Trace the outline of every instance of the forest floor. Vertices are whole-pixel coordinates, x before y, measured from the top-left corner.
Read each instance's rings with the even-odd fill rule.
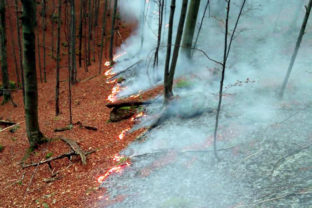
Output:
[[[21,89],[12,93],[14,102],[19,106],[15,108],[9,103],[0,107],[0,118],[18,123],[18,127],[13,134],[8,130],[0,131],[0,143],[4,148],[0,155],[0,200],[0,207],[96,207],[97,202],[105,193],[105,189],[99,187],[98,177],[102,175],[117,163],[112,158],[136,138],[140,131],[128,134],[121,140],[117,137],[123,130],[131,127],[135,123],[129,119],[118,122],[109,122],[110,109],[105,106],[108,102],[107,97],[111,94],[114,83],[106,83],[107,77],[103,74],[109,69],[103,67],[103,73],[98,75],[98,62],[92,63],[87,73],[83,68],[78,68],[78,80],[82,81],[72,87],[72,99],[73,123],[80,122],[84,125],[96,127],[97,131],[88,130],[75,125],[72,130],[56,133],[53,129],[65,127],[69,124],[68,91],[68,72],[66,67],[61,68],[60,106],[61,112],[60,116],[55,116],[55,64],[48,56],[47,67],[47,83],[42,83],[38,80],[39,107],[38,107],[40,128],[44,136],[53,140],[42,145],[25,160],[27,164],[41,161],[50,156],[55,157],[71,151],[68,145],[56,138],[62,137],[71,139],[77,142],[84,151],[96,150],[96,152],[87,156],[87,165],[83,165],[77,156],[71,162],[67,157],[51,162],[53,173],[58,173],[53,179],[48,164],[22,169],[21,162],[26,153],[29,146],[25,128],[24,109]],[[128,37],[134,25],[125,25],[120,28],[120,33],[124,39]],[[158,93],[160,89],[148,93],[142,98],[145,99]],[[12,67],[10,67],[10,76],[14,73]],[[66,66],[66,60],[62,61],[62,66]],[[14,65],[10,58],[9,67]],[[86,80],[94,76],[94,78]]]

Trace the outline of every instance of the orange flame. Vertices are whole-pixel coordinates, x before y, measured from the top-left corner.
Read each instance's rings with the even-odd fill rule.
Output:
[[[131,165],[130,162],[125,162],[124,164],[112,167],[112,168],[107,171],[106,172],[105,174],[99,177],[98,176],[98,181],[99,183],[103,183],[109,176],[115,173],[120,173],[118,174],[122,173],[125,168]]]
[[[117,99],[117,97],[116,97],[118,93],[120,90],[120,86],[119,85],[115,85],[112,90],[112,93],[108,96],[107,100],[111,101],[112,102],[116,101]]]
[[[127,54],[127,52],[123,52],[123,53],[118,54],[113,57],[114,62],[115,61],[122,56],[126,54]]]
[[[109,77],[114,75],[117,73],[112,72],[113,70],[113,68],[110,69],[105,72],[105,76]]]
[[[134,121],[146,115],[144,113],[143,111],[141,112],[133,117],[132,116],[131,121]]]
[[[126,133],[130,130],[130,128],[126,128],[128,129],[123,130],[118,137],[119,137],[120,141],[121,140],[125,137]]]

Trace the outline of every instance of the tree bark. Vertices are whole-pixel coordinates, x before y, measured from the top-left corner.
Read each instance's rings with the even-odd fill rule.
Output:
[[[79,55],[78,53],[79,59],[79,67],[83,66],[82,65],[82,41],[83,25],[83,0],[80,0],[80,10],[79,25],[79,53],[78,51]]]
[[[17,85],[20,89],[21,84],[20,79],[20,74],[18,64],[16,53],[15,49],[16,49],[15,41],[13,31],[12,29],[8,30],[10,31],[10,35],[13,40],[12,43],[12,48],[13,46],[12,53],[14,61],[16,75],[16,79]],[[12,22],[10,16],[8,16],[9,27],[12,28],[13,26],[12,27]],[[7,4],[7,1],[4,2]]]
[[[45,140],[39,128],[38,115],[38,99],[37,82],[36,67],[35,44],[35,33],[34,33],[36,25],[36,0],[22,0],[23,10],[22,20],[23,42],[23,60],[24,68],[25,90],[25,113],[26,129],[28,138],[31,148],[36,148],[40,144],[44,142]]]
[[[5,2],[4,0],[0,0],[0,29],[1,49],[1,66],[2,76],[3,88],[3,92],[4,98],[2,102],[2,105],[7,103],[7,102],[11,100],[11,94],[9,88],[9,76],[8,72],[7,55],[7,46],[6,27],[6,17],[5,19],[6,13]]]
[[[104,42],[104,38],[106,34],[106,21],[108,6],[108,1],[106,0],[105,3],[103,14],[102,21],[102,25],[101,42],[100,54],[99,61],[99,74],[101,73],[102,65],[103,54]]]
[[[88,22],[89,26],[88,31],[88,37],[87,54],[88,54],[87,57],[87,65],[90,66],[91,64],[91,48],[92,32],[92,9],[91,0],[89,0],[88,9]]]
[[[47,82],[46,75],[46,46],[45,48],[46,40],[46,32],[47,28],[46,21],[46,0],[42,0],[42,20],[43,36],[43,66],[44,80],[45,84]]]
[[[177,32],[175,44],[171,62],[170,70],[168,80],[168,87],[167,91],[169,92],[169,99],[173,96],[173,92],[172,92],[174,76],[180,48],[182,37],[184,26],[186,15],[188,0],[183,0],[182,5],[180,18],[178,27]]]
[[[55,109],[56,115],[57,117],[60,113],[59,100],[59,94],[60,82],[59,78],[60,74],[60,42],[61,36],[60,38],[61,20],[61,7],[62,3],[61,0],[58,0],[58,17],[57,34],[57,44],[56,61],[56,80],[55,97]]]
[[[114,0],[114,9],[112,18],[111,33],[110,43],[109,54],[109,59],[111,64],[113,64],[113,45],[115,30],[115,25],[117,13],[118,0]]]
[[[164,4],[164,0],[159,0],[159,18],[158,33],[158,37],[157,44],[155,52],[154,59],[153,67],[155,68],[158,64],[158,56],[161,40],[162,32],[163,18]]]
[[[193,39],[195,31],[195,29],[197,21],[198,13],[200,5],[200,0],[191,0],[188,11],[185,29],[183,39],[182,45],[183,47],[183,52],[188,56],[186,57],[191,58],[191,49],[193,45]]]
[[[285,89],[289,79],[291,72],[297,56],[305,31],[306,27],[308,21],[312,6],[312,0],[310,0],[308,4],[305,8],[306,8],[306,12],[301,28],[296,44],[288,69],[280,92],[280,97],[282,98],[284,94]]]
[[[22,59],[23,61],[22,45],[21,41],[20,28],[20,24],[18,10],[18,0],[13,0],[15,1],[15,5],[16,21],[17,33],[18,43],[19,57],[19,61],[21,77],[22,84],[23,98],[23,102],[24,100],[24,94],[25,96],[24,89],[24,76],[23,63]]]
[[[169,70],[171,54],[172,36],[173,24],[174,20],[174,16],[176,4],[176,2],[175,0],[171,0],[169,23],[168,39],[167,44],[167,50],[165,66],[164,75],[164,96],[165,104],[167,104],[169,100],[170,96],[171,97],[169,89]]]
[[[76,47],[75,49],[76,41],[76,28],[75,11],[75,0],[71,0],[71,42],[70,40],[71,44],[71,80],[72,84],[75,84],[77,81],[76,74],[77,76],[76,59]]]

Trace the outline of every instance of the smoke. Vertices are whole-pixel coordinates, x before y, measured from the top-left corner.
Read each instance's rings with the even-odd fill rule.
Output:
[[[294,143],[303,146],[310,140],[311,130],[311,121],[310,113],[312,78],[311,60],[312,48],[312,21],[310,20],[287,88],[287,92],[283,101],[276,98],[286,72],[301,25],[305,11],[303,7],[307,1],[283,0],[253,0],[247,2],[233,42],[226,71],[224,96],[220,121],[220,129],[218,137],[218,148],[223,161],[218,164],[212,153],[212,142],[221,66],[207,59],[200,51],[194,51],[193,59],[189,60],[180,54],[175,77],[187,80],[186,86],[174,87],[174,93],[179,99],[169,105],[168,118],[148,134],[144,142],[136,141],[121,153],[133,158],[133,164],[122,175],[112,176],[101,185],[108,187],[110,199],[120,195],[126,196],[124,201],[111,207],[233,207],[251,202],[260,197],[263,186],[270,187],[272,181],[266,181],[274,164],[288,151],[293,151],[294,146],[288,145]],[[120,47],[119,51],[128,53],[119,59],[114,67],[114,72],[120,72],[135,63],[141,61],[122,75],[126,80],[123,85],[127,87],[119,94],[121,98],[162,84],[163,80],[164,61],[166,54],[167,28],[164,26],[158,67],[152,69],[153,55],[157,40],[157,1],[124,0],[119,4],[121,16],[126,19],[136,19],[138,27],[134,34]],[[221,62],[223,55],[225,2],[212,0],[196,47],[204,51],[213,59]],[[161,111],[163,98],[159,96],[153,100],[153,104],[147,107],[148,117],[143,119],[140,126],[149,125],[154,115]],[[230,33],[232,32],[242,1],[233,0],[230,15]],[[168,25],[170,1],[166,1],[164,25]],[[174,28],[177,28],[181,1],[177,1]],[[201,19],[206,1],[202,1],[198,20]],[[258,175],[257,171],[261,172],[264,178]],[[284,148],[277,148],[276,143]],[[290,171],[293,177],[296,172]],[[271,207],[278,207],[274,203]],[[140,44],[143,36],[143,45]],[[176,31],[172,34],[175,38]],[[145,10],[144,19],[142,14]]]

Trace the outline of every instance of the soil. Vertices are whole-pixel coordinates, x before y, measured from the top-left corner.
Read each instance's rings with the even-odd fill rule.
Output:
[[[50,142],[43,144],[28,157],[25,162],[27,164],[44,160],[50,156],[55,157],[71,151],[70,147],[58,138],[69,138],[77,142],[84,151],[96,150],[96,152],[87,156],[87,165],[83,166],[78,156],[73,157],[71,161],[67,158],[51,161],[51,170],[48,164],[23,169],[20,163],[26,154],[29,146],[25,128],[24,112],[22,96],[22,91],[18,90],[12,93],[14,102],[19,106],[15,108],[9,103],[0,107],[0,118],[16,122],[19,126],[13,134],[8,130],[0,131],[0,144],[5,148],[0,154],[0,200],[0,207],[97,207],[96,202],[104,196],[106,190],[100,187],[98,178],[117,163],[112,158],[123,149],[140,134],[142,130],[127,135],[120,141],[119,134],[135,124],[130,118],[117,123],[108,122],[111,109],[106,107],[108,97],[111,93],[115,83],[106,83],[107,77],[103,74],[109,69],[104,67],[105,60],[103,60],[103,73],[98,75],[97,49],[95,53],[96,59],[86,72],[83,67],[78,69],[78,80],[86,80],[75,84],[72,88],[72,99],[73,123],[80,122],[84,125],[96,127],[97,132],[76,126],[72,130],[61,132],[54,132],[54,129],[64,127],[69,124],[68,91],[67,48],[62,46],[61,52],[62,56],[61,67],[60,108],[62,113],[55,117],[55,62],[51,57],[51,23],[48,19],[47,42],[47,83],[41,83],[38,68],[39,120],[40,128],[45,137],[49,138]],[[121,36],[117,36],[115,46],[119,45],[129,36],[135,27],[136,23],[125,23],[120,20],[118,26]],[[12,42],[15,41],[17,56],[17,37],[8,37],[8,62],[10,79],[16,81],[13,55],[12,55]],[[8,13],[14,26],[16,22],[13,1],[9,5]],[[159,87],[144,94],[141,98],[147,99],[160,92]],[[38,14],[40,39],[42,41],[42,31],[40,27],[41,19]],[[65,28],[63,24],[62,33],[62,41],[65,41]],[[43,64],[43,50],[41,46],[41,64]],[[16,27],[9,28],[16,34]],[[52,13],[50,4],[47,14]],[[40,12],[40,5],[36,11]],[[106,28],[111,28],[109,23]],[[54,43],[56,44],[56,33]]]

